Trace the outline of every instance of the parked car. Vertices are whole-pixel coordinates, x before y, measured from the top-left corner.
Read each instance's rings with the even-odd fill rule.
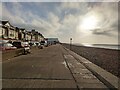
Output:
[[[14,50],[18,48],[9,43],[3,42],[1,43],[0,44],[0,50],[4,51],[5,50]]]
[[[48,45],[47,41],[41,41],[40,44],[46,47],[48,46]]]
[[[40,42],[39,41],[38,47],[39,49],[43,49],[44,48],[43,44],[42,46]]]
[[[41,42],[33,41],[28,43],[30,44],[28,45],[33,46],[37,46],[39,49],[43,49],[43,46],[39,43]]]
[[[32,42],[34,41],[28,43],[30,44],[28,45],[33,46],[37,46],[36,42]]]
[[[33,46],[33,43],[30,42],[29,45],[32,46]]]
[[[25,50],[25,52],[30,53],[30,46],[28,42],[22,42],[22,44]]]
[[[11,44],[14,46],[18,48],[23,48],[23,46],[21,42],[19,41],[15,41]]]
[[[44,46],[47,47],[48,46],[48,42],[45,40]]]
[[[40,43],[39,42],[35,42],[36,46],[40,46]]]
[[[30,53],[30,46],[28,42],[15,41],[14,40],[13,45],[16,46],[18,48],[24,48],[24,54],[29,53]]]

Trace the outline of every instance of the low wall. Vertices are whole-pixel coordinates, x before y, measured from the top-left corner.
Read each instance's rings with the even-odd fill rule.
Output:
[[[2,61],[4,61],[17,56],[24,54],[24,49],[22,48],[20,49],[13,50],[3,51],[2,54]],[[32,52],[36,52],[34,51],[38,50],[38,47],[34,46],[29,48],[32,48],[30,49],[31,51]]]
[[[22,48],[20,49],[13,50],[3,51],[2,54],[2,61],[7,60],[14,57],[21,55],[24,53],[24,49]]]
[[[38,47],[36,46],[32,46],[31,48],[30,46],[31,52],[37,51],[35,50],[38,50]]]

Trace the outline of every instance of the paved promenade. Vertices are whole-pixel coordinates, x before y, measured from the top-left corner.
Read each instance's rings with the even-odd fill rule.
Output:
[[[47,47],[43,49],[40,49],[33,52],[31,54],[19,56],[9,60],[3,62],[2,70],[3,84],[3,88],[74,88],[77,90],[83,90],[86,88],[93,88],[89,90],[109,90],[106,86],[83,65],[71,55],[70,54],[67,50],[63,48],[63,46],[59,45],[55,45]]]

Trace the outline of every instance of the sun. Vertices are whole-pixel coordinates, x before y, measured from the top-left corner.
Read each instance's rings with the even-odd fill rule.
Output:
[[[96,16],[90,16],[83,18],[83,19],[80,25],[80,29],[84,30],[88,30],[95,29],[97,26],[98,20]]]

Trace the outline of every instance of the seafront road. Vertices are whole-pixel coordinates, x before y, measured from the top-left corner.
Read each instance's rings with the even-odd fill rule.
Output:
[[[77,90],[81,90],[87,88],[93,88],[90,90],[105,90],[109,90],[106,86],[83,65],[78,61],[71,55],[69,53],[62,45],[58,44],[56,45],[51,45],[53,46],[46,47],[43,49],[39,49],[27,55],[23,55],[13,58],[2,63],[2,88],[73,88]]]

